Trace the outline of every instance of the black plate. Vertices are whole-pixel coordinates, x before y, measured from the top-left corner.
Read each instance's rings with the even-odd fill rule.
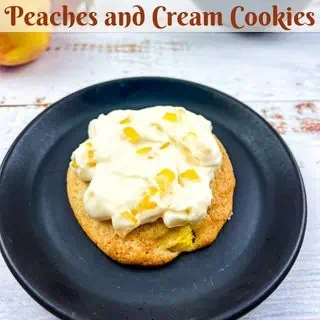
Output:
[[[58,102],[37,117],[20,135],[8,153],[2,167],[0,179],[0,225],[2,254],[15,277],[31,296],[52,313],[64,319],[164,319],[229,319],[243,315],[262,301],[280,284],[294,263],[302,243],[306,224],[306,198],[302,179],[296,163],[289,149],[268,123],[246,106],[232,98],[213,89],[193,83],[178,80],[161,78],[134,78],[114,81],[96,85],[78,92]],[[151,105],[182,105],[195,112],[203,115],[213,122],[214,131],[226,147],[234,166],[237,183],[233,218],[226,224],[215,243],[206,249],[182,256],[164,267],[153,269],[123,266],[109,259],[87,238],[75,219],[67,199],[65,182],[70,153],[87,137],[87,127],[90,120],[101,113],[106,113],[114,109],[141,108]]]

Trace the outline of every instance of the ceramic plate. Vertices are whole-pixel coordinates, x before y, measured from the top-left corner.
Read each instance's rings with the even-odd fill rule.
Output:
[[[5,260],[13,274],[26,291],[45,308],[60,318],[83,320],[102,319],[176,320],[185,319],[229,319],[241,316],[259,304],[280,284],[291,268],[298,254],[303,239],[306,223],[306,198],[302,179],[295,160],[285,143],[266,121],[242,103],[216,90],[197,84],[179,80],[162,78],[130,78],[103,83],[79,91],[58,102],[39,115],[19,136],[8,153],[2,165],[0,177],[0,221],[1,249]],[[163,267],[151,269],[123,266],[105,256],[89,239],[78,224],[69,205],[66,192],[66,173],[71,153],[87,136],[87,126],[91,119],[115,109],[138,109],[154,105],[181,105],[194,112],[201,114],[212,121],[214,131],[226,148],[233,164],[237,181],[234,203],[234,216],[225,226],[214,243],[206,249],[183,255]]]

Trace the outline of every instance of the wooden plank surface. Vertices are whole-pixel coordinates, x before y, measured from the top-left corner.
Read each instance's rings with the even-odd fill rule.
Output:
[[[60,34],[55,36],[51,46],[42,59],[25,67],[12,70],[0,68],[0,162],[15,138],[28,123],[51,103],[69,93],[96,82],[122,77],[146,75],[167,76],[187,79],[215,87],[236,97],[245,102],[269,121],[278,131],[289,145],[299,164],[306,186],[308,201],[308,223],[306,235],[302,250],[294,267],[285,280],[270,298],[244,318],[248,320],[260,319],[320,320],[320,217],[319,213],[320,175],[320,35],[315,34],[279,35],[237,35],[233,34],[191,35],[186,34],[170,35],[73,35],[64,36]],[[17,319],[49,320],[55,318],[44,310],[23,291],[0,258],[0,320]]]
[[[33,63],[22,68],[10,69],[0,68],[0,105],[12,105],[51,103],[74,91],[95,83],[117,78],[136,76],[162,76],[186,79],[208,85],[224,91],[241,100],[250,100],[257,101],[320,100],[320,62],[319,57],[320,43],[318,34],[229,34],[155,34],[119,35],[111,34],[107,37],[103,34],[74,34],[70,35],[56,34],[49,49],[42,58]]]

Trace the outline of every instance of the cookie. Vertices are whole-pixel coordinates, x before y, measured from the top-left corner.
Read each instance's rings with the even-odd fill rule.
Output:
[[[85,192],[89,184],[80,180],[74,171],[69,169],[67,173],[67,190],[69,201],[73,210],[74,214],[80,225],[87,235],[107,256],[123,264],[150,266],[158,266],[163,265],[171,261],[183,252],[190,252],[209,245],[215,240],[223,226],[232,214],[233,202],[233,196],[235,185],[235,179],[231,162],[222,144],[218,140],[218,144],[222,154],[222,163],[219,169],[215,172],[215,176],[210,186],[213,193],[213,199],[208,209],[207,216],[195,225],[172,228],[167,228],[161,218],[155,222],[142,225],[132,231],[124,238],[117,235],[112,226],[111,220],[107,221],[100,221],[92,219],[86,212],[84,207],[83,198]]]

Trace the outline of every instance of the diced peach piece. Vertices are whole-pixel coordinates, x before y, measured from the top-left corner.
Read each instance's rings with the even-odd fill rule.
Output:
[[[86,144],[87,147],[92,148],[93,145],[92,144],[90,141],[87,141]]]
[[[170,146],[170,142],[165,142],[167,143],[162,144],[160,147],[161,150],[165,149]]]
[[[158,185],[161,192],[162,193],[166,193],[168,190],[170,185],[173,181],[175,178],[175,173],[171,170],[167,168],[165,168],[157,174],[156,179],[156,181]]]
[[[126,138],[132,143],[137,143],[139,141],[140,137],[140,136],[134,128],[130,127],[125,127],[123,130],[123,132]]]
[[[193,181],[197,181],[201,179],[200,178],[198,174],[195,169],[190,169],[188,170],[187,170],[179,175],[180,178],[189,180]]]
[[[95,153],[93,150],[89,150],[88,153],[88,166],[91,167],[95,167],[96,165],[96,163],[94,159]]]
[[[152,150],[152,147],[144,147],[142,148],[137,150],[137,154],[142,155],[144,155],[148,153]]]
[[[145,194],[138,204],[137,209],[136,207],[136,212],[138,213],[154,209],[158,206],[157,205],[155,202],[151,201],[150,200],[150,196]]]
[[[89,150],[88,153],[88,158],[91,159],[89,160],[94,159],[94,151],[93,150]]]
[[[134,224],[138,223],[137,222],[137,220],[133,214],[128,211],[125,211],[121,213],[122,217],[128,220]]]
[[[152,196],[154,196],[158,191],[158,189],[156,187],[152,186],[151,185],[148,189],[148,193]]]
[[[126,118],[121,121],[120,120],[120,124],[128,124],[132,122],[132,120],[128,117]]]
[[[171,122],[177,122],[178,120],[178,116],[174,113],[170,112],[166,112],[163,117],[164,120]]]
[[[72,160],[71,165],[74,169],[78,169],[79,167],[78,162],[77,164],[76,160]]]

